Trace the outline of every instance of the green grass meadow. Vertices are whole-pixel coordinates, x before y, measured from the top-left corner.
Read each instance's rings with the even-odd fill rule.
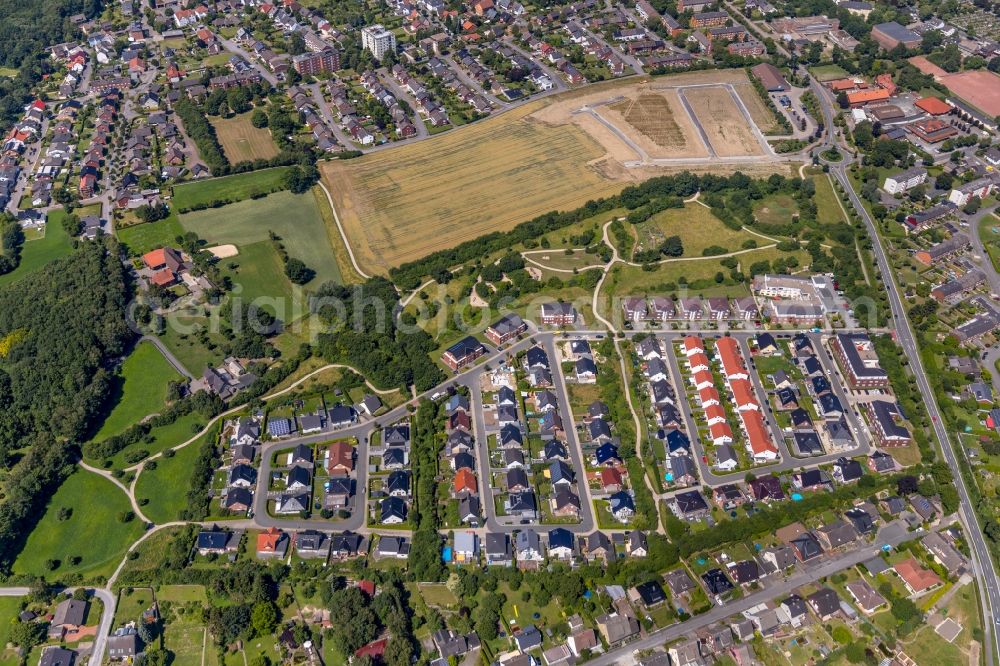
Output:
[[[40,270],[51,261],[67,255],[72,251],[72,240],[62,226],[62,219],[66,216],[62,210],[58,209],[49,213],[44,237],[26,241],[22,248],[20,264],[17,269],[10,273],[0,276],[0,286],[10,284]]]
[[[171,212],[170,216],[165,219],[156,222],[136,224],[116,230],[116,234],[120,242],[124,244],[132,255],[140,255],[151,250],[170,245],[175,245],[177,236],[182,235],[184,231],[179,222],[175,213]]]
[[[190,182],[176,186],[173,192],[173,205],[180,209],[185,209],[219,200],[240,201],[251,198],[254,193],[272,191],[280,186],[288,167],[273,168],[233,175]]]
[[[79,574],[86,579],[110,576],[121,560],[126,550],[142,534],[143,526],[138,517],[126,523],[119,522],[118,515],[131,509],[126,495],[110,481],[96,474],[81,470],[73,473],[54,494],[43,516],[29,536],[26,544],[13,566],[14,573],[43,576],[50,581],[69,574]],[[62,507],[73,509],[69,519],[59,520],[59,514]],[[53,571],[46,565],[50,560],[59,560],[59,566]],[[70,560],[74,557],[80,557],[80,563],[73,565]]]
[[[314,196],[309,193],[298,195],[287,192],[277,192],[262,199],[244,201],[219,208],[191,212],[181,215],[181,223],[185,231],[192,231],[211,244],[231,243],[237,245],[242,256],[245,246],[262,241],[269,241],[269,232],[274,232],[281,240],[289,256],[301,260],[317,274],[309,285],[316,286],[328,281],[342,282],[342,278],[336,259],[328,240],[325,226]],[[241,256],[236,256],[233,261],[240,263]],[[223,267],[232,260],[221,261]]]
[[[165,404],[169,382],[181,379],[180,375],[152,343],[142,341],[123,363],[117,402],[94,438],[99,441],[119,433],[148,416],[161,410]]]
[[[178,450],[171,458],[162,457],[156,460],[156,469],[144,469],[139,475],[135,488],[136,500],[149,499],[149,503],[143,509],[144,514],[151,520],[157,523],[163,523],[177,520],[181,511],[187,506],[187,492],[190,486],[191,471],[198,456],[203,439]],[[213,437],[215,433],[211,433],[205,437]]]

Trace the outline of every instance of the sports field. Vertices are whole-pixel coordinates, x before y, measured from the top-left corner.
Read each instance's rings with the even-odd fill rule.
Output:
[[[282,189],[282,180],[289,167],[278,167],[217,178],[205,179],[177,185],[173,192],[173,203],[178,210],[188,209],[194,206],[220,200],[235,202],[250,198],[256,193],[267,193]]]
[[[760,145],[728,89],[720,87],[686,89],[683,94],[706,134],[716,154],[724,157],[762,155],[762,149]]]
[[[193,231],[210,244],[233,243],[239,248],[239,256],[219,261],[222,268],[234,263],[248,270],[254,262],[246,255],[253,250],[247,246],[262,242],[270,246],[269,231],[279,236],[289,256],[301,260],[317,274],[308,285],[317,286],[328,281],[340,282],[342,278],[315,196],[311,193],[297,195],[283,190],[261,199],[243,201],[225,206],[182,214],[180,220],[184,231]],[[245,289],[267,295],[285,296],[291,287],[278,264],[282,284],[269,284],[264,281],[257,281],[249,274],[241,274]],[[264,279],[271,280],[268,274]]]
[[[96,576],[109,576],[120,562],[128,546],[141,535],[143,528],[141,521],[136,518],[127,523],[120,522],[118,515],[131,509],[126,494],[105,478],[93,473],[80,470],[73,473],[53,495],[39,523],[31,533],[22,552],[13,565],[13,573],[43,576],[52,581],[69,574],[79,574],[86,578]],[[72,509],[72,514],[61,521],[59,515],[62,508]],[[60,566],[50,571],[49,560],[57,560]],[[72,564],[73,557],[80,557],[79,563]]]
[[[941,82],[953,93],[992,118],[1000,116],[1000,76],[993,72],[985,70],[971,70],[950,74],[941,78]]]
[[[168,382],[181,379],[181,375],[171,366],[160,352],[152,343],[142,342],[133,351],[122,365],[122,375],[115,388],[114,407],[93,439],[100,441],[123,431],[131,425],[140,421],[145,417],[162,409],[166,401]]]
[[[247,112],[230,118],[220,118],[212,119],[211,123],[214,127],[219,141],[228,160],[234,164],[243,161],[250,161],[258,159],[269,159],[277,155],[279,151],[272,138],[270,132],[267,128],[255,128],[250,121],[251,113]]]

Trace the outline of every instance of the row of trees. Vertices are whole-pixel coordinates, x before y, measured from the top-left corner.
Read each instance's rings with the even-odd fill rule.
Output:
[[[84,455],[95,460],[107,459],[130,446],[152,441],[151,433],[154,428],[170,425],[183,416],[196,412],[207,419],[222,411],[226,405],[217,395],[203,391],[199,391],[164,408],[160,413],[130,427],[123,432],[100,441],[89,440],[82,447]]]
[[[411,519],[416,525],[411,552],[410,569],[417,579],[423,581],[438,581],[444,577],[444,568],[440,556],[441,540],[438,530],[440,522],[437,494],[438,461],[442,443],[439,436],[439,407],[432,401],[422,401],[413,420],[413,451],[411,456],[415,502],[411,510]]]
[[[174,104],[174,110],[183,123],[185,130],[196,145],[199,153],[214,176],[223,175],[228,172],[230,164],[219,142],[214,128],[200,108],[190,99],[183,98]]]

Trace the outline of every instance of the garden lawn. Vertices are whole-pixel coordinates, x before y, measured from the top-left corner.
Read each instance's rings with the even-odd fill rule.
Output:
[[[170,245],[176,244],[176,238],[184,233],[175,213],[172,210],[170,215],[165,219],[154,222],[137,224],[117,229],[116,234],[120,242],[127,246],[129,253],[138,256],[151,250]]]
[[[21,598],[15,597],[0,597],[0,666],[16,666],[21,662],[13,651],[7,651],[5,648],[8,642],[10,634],[11,623],[15,621],[20,611],[20,606]]]
[[[100,441],[121,432],[130,426],[141,421],[145,417],[162,409],[166,401],[168,382],[182,379],[180,375],[153,344],[148,342],[141,342],[123,363],[121,380],[117,388],[117,402],[93,439]]]
[[[179,450],[171,457],[161,457],[156,460],[156,469],[145,469],[140,473],[135,486],[136,500],[149,499],[149,504],[143,507],[143,513],[151,520],[157,523],[163,523],[178,520],[180,512],[187,507],[187,493],[190,486],[191,472],[205,438],[217,436],[214,430],[201,439]]]
[[[429,606],[446,607],[454,606],[458,604],[458,599],[444,584],[426,583],[417,583],[417,589],[421,597]]]
[[[189,209],[197,205],[208,204],[214,201],[223,200],[234,202],[249,199],[256,193],[270,192],[283,188],[282,178],[289,167],[273,168],[233,175],[196,181],[175,186],[173,193],[173,204],[179,209]]]
[[[131,621],[139,621],[144,610],[151,607],[154,599],[152,589],[148,587],[141,587],[131,588],[127,587],[120,590],[117,607],[115,611],[114,626],[119,627]]]
[[[311,193],[295,195],[289,192],[278,192],[261,199],[251,200],[216,208],[186,213],[180,217],[185,231],[193,231],[210,243],[232,243],[238,246],[242,255],[245,245],[269,240],[269,233],[274,232],[280,239],[290,257],[301,260],[317,274],[309,285],[316,286],[328,281],[342,282],[341,274],[327,235],[327,231],[315,196]],[[240,263],[241,258],[237,256],[231,260]],[[228,264],[230,260],[223,260],[222,265]]]
[[[142,534],[143,526],[138,517],[125,524],[119,521],[118,515],[130,509],[130,504],[124,493],[110,481],[96,474],[80,470],[70,475],[52,497],[43,516],[28,538],[25,547],[13,565],[14,573],[44,576],[50,581],[69,574],[80,574],[85,579],[110,576],[131,544]],[[67,520],[59,521],[58,514],[61,507],[72,508],[72,514]],[[49,570],[46,563],[50,560],[60,560],[60,566],[53,571]],[[80,564],[72,565],[69,560],[76,555],[81,558]]]
[[[68,254],[72,251],[71,239],[62,226],[62,220],[65,216],[64,210],[58,209],[49,213],[44,237],[33,240],[26,240],[22,247],[20,263],[17,269],[10,273],[0,276],[0,287],[17,281],[39,270],[52,261]]]

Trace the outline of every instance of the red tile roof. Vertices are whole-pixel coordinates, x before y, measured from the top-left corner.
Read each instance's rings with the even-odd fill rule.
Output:
[[[918,100],[914,103],[917,107],[933,115],[941,115],[949,113],[952,109],[950,105],[938,98],[934,97],[926,97]]]

